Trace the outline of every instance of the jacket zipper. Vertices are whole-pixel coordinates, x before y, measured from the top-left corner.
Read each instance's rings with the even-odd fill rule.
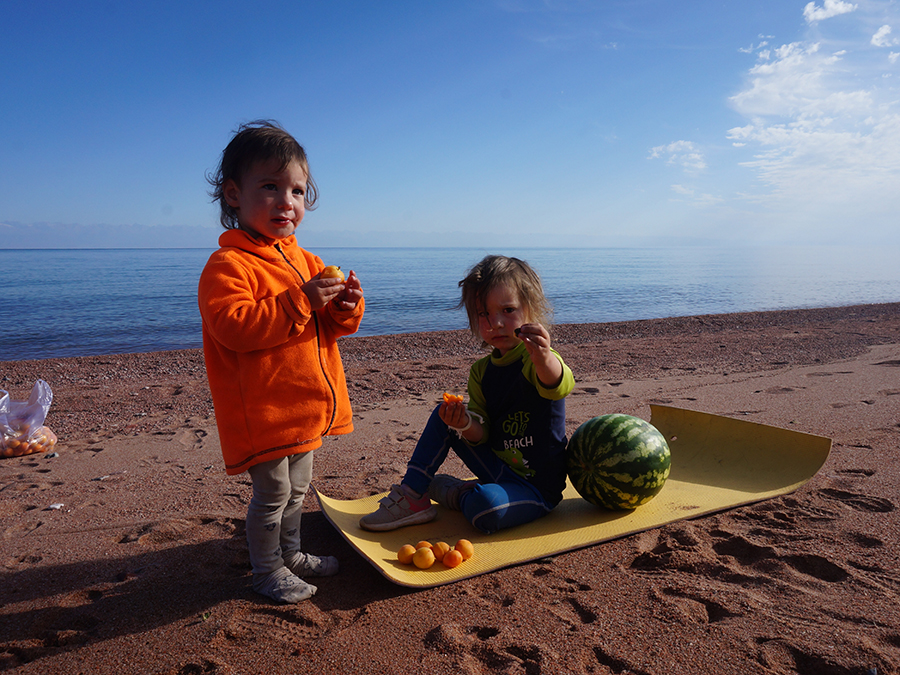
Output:
[[[321,373],[329,388],[332,398],[332,410],[330,419],[322,435],[328,432],[333,426],[336,415],[337,405],[337,396],[333,385],[329,378],[323,359],[321,347],[321,341],[318,316],[314,310],[311,315],[314,322],[316,337],[316,347]],[[274,246],[286,263],[297,275],[304,284],[306,282],[305,278],[288,258],[282,249],[280,243],[276,242]]]

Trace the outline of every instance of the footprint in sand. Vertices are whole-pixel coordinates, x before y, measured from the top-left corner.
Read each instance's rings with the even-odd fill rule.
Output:
[[[842,502],[857,511],[883,513],[891,512],[895,509],[895,505],[889,500],[881,497],[874,497],[836,489],[828,488],[822,488],[817,493],[826,499]]]
[[[649,675],[651,674],[624,660],[618,658],[613,655],[598,645],[593,648],[594,655],[599,665],[603,666],[613,673],[627,673],[635,675]]]
[[[36,565],[43,560],[43,556],[39,555],[29,554],[11,558],[3,562],[3,566],[10,570],[20,566],[29,566]]]
[[[565,601],[570,604],[577,615],[581,623],[586,624],[591,624],[596,622],[598,618],[597,613],[585,606],[576,598],[570,596],[565,598]]]
[[[815,522],[824,522],[840,520],[840,513],[834,510],[815,506],[791,497],[787,497],[783,499],[785,508],[794,516]]]
[[[570,625],[595,623],[598,619],[598,614],[587,605],[586,601],[590,599],[590,593],[593,589],[590,585],[571,578],[565,578],[559,581],[546,581],[542,582],[545,586],[549,586],[552,590],[563,594],[563,603],[568,604],[574,612],[577,621],[573,622],[569,613],[565,611],[565,615],[557,611],[551,610],[561,619]],[[544,566],[535,570],[534,575],[538,577],[552,575],[552,571]],[[563,607],[562,603],[552,602],[551,607]],[[588,594],[580,598],[575,595],[579,593]]]
[[[795,391],[795,388],[789,387],[772,387],[765,390],[764,389],[764,393],[773,395],[778,394],[786,394]]]
[[[436,651],[444,655],[453,655],[453,662],[447,663],[446,672],[471,672],[470,668],[463,666],[468,659],[473,659],[482,665],[486,672],[540,672],[540,666],[545,657],[538,646],[524,646],[506,643],[505,636],[498,628],[487,626],[466,626],[456,623],[445,623],[429,631],[423,641],[426,648]]]
[[[298,641],[319,639],[333,628],[333,620],[312,603],[302,603],[291,607],[255,609],[233,615],[217,637],[229,644],[244,643],[256,645],[271,641],[279,642],[296,647]]]
[[[21,537],[27,535],[41,527],[44,521],[36,520],[34,521],[30,521],[18,523],[4,529],[3,532],[3,538],[6,539]]]
[[[806,648],[802,648],[785,639],[777,638],[764,638],[760,637],[756,639],[759,645],[759,653],[758,662],[767,672],[778,673],[851,673],[846,668],[834,662],[826,656],[815,653]]]
[[[831,583],[837,583],[846,580],[850,575],[848,571],[821,556],[810,554],[796,555],[781,556],[780,560],[802,574]]]
[[[715,623],[732,617],[741,616],[741,614],[731,611],[719,602],[705,597],[701,593],[673,588],[663,588],[659,600],[664,603],[668,601],[673,604],[677,612],[685,619],[692,623]]]
[[[230,665],[218,660],[204,658],[197,662],[193,662],[183,663],[177,670],[171,671],[172,675],[196,675],[201,673],[205,675],[229,675],[234,672]]]
[[[171,519],[158,522],[143,524],[127,532],[118,539],[118,543],[128,543],[137,542],[144,545],[153,545],[186,540],[192,538],[192,534],[199,528],[215,530],[216,538],[232,536],[238,528],[237,521],[233,519],[223,518],[209,518],[199,517],[184,519]]]
[[[226,493],[222,495],[221,501],[222,509],[226,511],[235,510],[240,512],[242,511],[246,511],[247,506],[247,502],[240,494],[234,493]]]
[[[875,474],[875,470],[871,469],[842,469],[835,472],[840,475],[844,475],[852,477],[870,477]]]
[[[845,580],[850,575],[847,571],[823,557],[815,554],[783,554],[773,546],[755,544],[739,534],[713,544],[713,550],[721,556],[731,557],[742,565],[768,573],[777,572],[777,564],[784,564],[801,573],[828,582],[835,583]]]
[[[879,538],[860,533],[851,533],[849,536],[860,546],[864,548],[881,548],[884,546],[884,542]]]
[[[176,435],[176,439],[178,443],[187,448],[194,450],[201,449],[208,435],[206,430],[198,428],[182,428],[177,431]]]

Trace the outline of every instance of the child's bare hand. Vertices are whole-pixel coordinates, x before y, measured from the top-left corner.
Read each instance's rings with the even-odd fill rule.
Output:
[[[355,308],[358,303],[363,297],[363,291],[359,280],[352,269],[344,283],[344,289],[336,296],[335,303],[339,309],[348,310]]]
[[[542,324],[524,324],[517,331],[517,335],[523,342],[535,366],[539,380],[548,388],[556,387],[561,380],[563,372],[561,362],[551,350],[551,343],[550,334]]]
[[[551,341],[549,333],[542,324],[523,324],[517,331],[517,336],[524,342],[527,349],[533,360],[543,351],[550,349]]]
[[[307,295],[312,309],[317,310],[323,308],[330,302],[337,299],[342,291],[344,291],[346,283],[337,278],[329,278],[321,279],[321,272],[301,286],[303,292]]]
[[[468,421],[468,414],[466,404],[462,401],[451,401],[449,402],[443,402],[439,408],[438,413],[442,421],[449,426],[455,428],[460,428],[465,427]]]

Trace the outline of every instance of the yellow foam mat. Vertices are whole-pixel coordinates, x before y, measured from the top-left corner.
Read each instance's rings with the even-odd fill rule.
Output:
[[[672,460],[670,475],[662,491],[650,502],[632,511],[613,512],[596,507],[581,498],[569,482],[562,502],[551,514],[534,522],[488,535],[478,532],[458,513],[438,507],[438,518],[429,523],[378,533],[368,532],[358,527],[359,518],[377,509],[381,494],[355,500],[338,500],[316,493],[325,516],[351,545],[390,581],[408,587],[426,588],[442,585],[521,563],[596,544],[680,520],[692,518],[759,501],[794,491],[817,472],[830,453],[831,439],[780,428],[667,406],[651,405],[651,422],[668,439]],[[397,562],[396,552],[404,544],[425,540],[453,544],[462,537],[473,542],[476,555],[451,570],[437,562],[427,571]]]

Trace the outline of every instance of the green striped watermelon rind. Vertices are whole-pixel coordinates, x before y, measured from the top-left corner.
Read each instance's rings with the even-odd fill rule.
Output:
[[[612,510],[630,510],[647,503],[661,491],[670,472],[671,456],[665,437],[647,421],[633,416],[621,414],[608,414],[592,418],[580,426],[572,435],[567,447],[567,473],[577,492],[590,503]]]

